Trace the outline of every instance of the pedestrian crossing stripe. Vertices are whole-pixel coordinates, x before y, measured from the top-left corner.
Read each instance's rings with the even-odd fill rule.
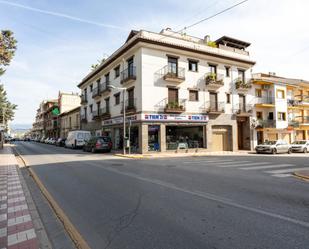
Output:
[[[219,162],[215,164],[221,166],[235,164],[243,163],[247,163],[251,161],[230,161],[228,162]]]
[[[251,167],[247,167],[241,168],[239,169],[246,170],[254,170],[265,169],[278,168],[291,167],[296,165],[292,164],[274,164],[272,165],[257,166]]]
[[[295,171],[308,169],[308,167],[304,167],[300,168],[296,168],[288,169],[277,170],[267,171],[263,171],[266,173],[275,174],[290,173]]]
[[[251,166],[260,165],[270,164],[266,162],[247,163],[242,163],[241,161],[239,162],[237,163],[239,164],[231,165],[222,165],[220,166],[219,164],[219,167],[227,168],[232,167],[240,167],[253,165]]]

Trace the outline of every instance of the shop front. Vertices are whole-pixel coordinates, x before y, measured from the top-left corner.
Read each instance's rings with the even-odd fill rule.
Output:
[[[192,115],[170,114],[161,114],[147,113],[145,114],[136,114],[127,117],[126,124],[126,135],[130,142],[130,148],[131,152],[144,153],[188,150],[192,149],[193,150],[205,148],[207,147],[206,134],[206,128],[208,120],[208,115]],[[102,121],[103,132],[108,131],[112,139],[113,143],[114,149],[123,149],[123,127],[122,116]]]

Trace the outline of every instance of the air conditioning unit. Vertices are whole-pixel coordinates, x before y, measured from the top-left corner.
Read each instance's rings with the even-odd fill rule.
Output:
[[[265,90],[266,90],[270,89],[270,85],[262,85],[262,89]]]

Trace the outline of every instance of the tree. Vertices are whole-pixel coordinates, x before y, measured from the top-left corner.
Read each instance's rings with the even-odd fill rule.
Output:
[[[15,53],[17,46],[17,42],[13,35],[13,32],[9,30],[2,30],[0,34],[0,77],[5,71],[6,70],[2,67],[4,66],[8,66],[10,63]]]
[[[4,124],[6,129],[7,127],[7,122],[13,120],[16,108],[17,108],[17,105],[11,103],[7,98],[7,94],[5,90],[4,89],[3,85],[0,85],[0,124]]]

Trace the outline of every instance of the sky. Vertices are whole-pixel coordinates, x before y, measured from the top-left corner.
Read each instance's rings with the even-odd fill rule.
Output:
[[[0,79],[0,83],[4,85],[7,91],[9,100],[18,105],[13,124],[30,124],[34,121],[36,110],[43,99],[50,98],[57,98],[59,90],[63,92],[79,92],[77,85],[90,71],[92,64],[109,55],[123,44],[131,29],[141,30],[142,29],[157,32],[166,27],[178,30],[242,1],[240,0],[158,0],[146,1],[128,0],[124,1],[116,0],[111,1],[101,0],[0,0],[0,30],[9,29],[13,31],[18,43],[16,54],[6,72]],[[309,23],[307,15],[309,7],[309,0],[250,0],[237,7],[187,30],[187,34],[203,38],[207,34],[213,40],[225,35],[234,37],[252,43],[248,49],[252,58],[257,62],[252,72],[273,72],[281,76],[305,79],[309,80],[309,73],[307,61],[309,54]]]

